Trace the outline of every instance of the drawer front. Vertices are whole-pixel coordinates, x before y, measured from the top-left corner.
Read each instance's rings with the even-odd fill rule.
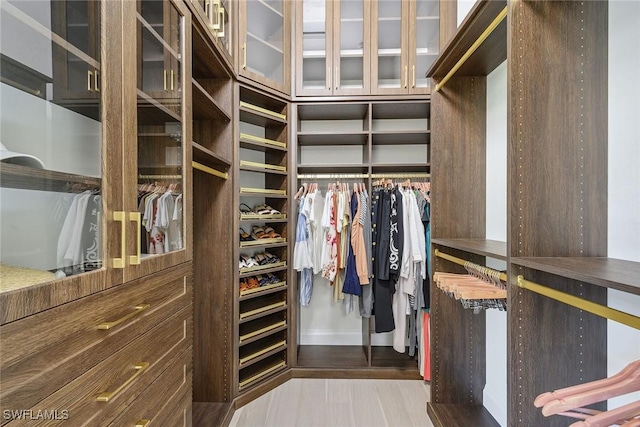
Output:
[[[108,425],[145,391],[174,362],[179,355],[190,349],[192,337],[192,312],[188,306],[94,367],[78,378],[40,402],[36,406],[31,408],[32,413],[45,410],[67,411],[69,425],[78,426],[99,426]],[[15,420],[7,426],[48,426],[49,420]],[[179,376],[183,376],[183,366]]]
[[[191,304],[191,263],[183,265],[73,302],[0,327],[3,344],[0,349],[1,370],[0,410],[31,408],[46,397],[95,366],[112,354],[181,309]],[[109,329],[98,329],[101,324]]]
[[[191,368],[192,358],[191,347],[181,353],[177,358],[171,361],[167,370],[152,384],[109,425],[113,427],[157,426],[172,425],[166,424],[166,420],[177,412],[182,412],[182,402],[185,395],[191,396],[192,382]]]

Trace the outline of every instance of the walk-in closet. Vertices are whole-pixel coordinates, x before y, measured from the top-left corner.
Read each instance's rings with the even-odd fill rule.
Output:
[[[559,427],[640,426],[640,84],[640,1],[629,0],[1,0],[0,9],[0,426],[230,426]]]

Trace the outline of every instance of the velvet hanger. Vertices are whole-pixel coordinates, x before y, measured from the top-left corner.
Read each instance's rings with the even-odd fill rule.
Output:
[[[633,362],[622,370],[620,375],[613,376],[614,380],[607,379],[593,381],[597,384],[588,384],[574,386],[570,392],[560,391],[561,398],[552,400],[545,403],[542,409],[543,415],[547,416],[557,414],[606,400],[615,397],[640,390],[640,360]],[[640,413],[640,406],[636,408]],[[635,402],[639,405],[640,402]]]

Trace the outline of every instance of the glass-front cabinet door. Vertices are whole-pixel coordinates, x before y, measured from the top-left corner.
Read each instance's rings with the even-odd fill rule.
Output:
[[[105,212],[120,204],[121,195],[117,177],[122,174],[119,150],[115,145],[121,144],[119,117],[110,117],[106,111],[113,99],[119,99],[117,89],[103,85],[105,68],[117,74],[122,62],[100,57],[101,48],[109,49],[120,42],[105,37],[105,28],[122,28],[118,17],[103,15],[104,2],[98,1],[1,0],[0,9],[0,308],[2,321],[12,318],[11,307],[20,308],[22,316],[48,308],[46,304],[62,303],[103,289],[122,281],[122,271],[117,269],[122,255],[115,249],[121,240]],[[108,181],[114,182],[115,187],[105,186]],[[52,286],[38,286],[50,281]],[[35,288],[40,298],[34,298]]]
[[[211,33],[216,44],[232,65],[233,58],[232,51],[232,35],[234,28],[232,17],[234,16],[234,3],[230,0],[190,0],[198,14],[202,17],[206,26]]]
[[[363,0],[302,0],[298,5],[296,13],[296,33],[301,41],[297,47],[296,60],[297,70],[296,95],[352,95],[369,93],[370,31],[370,2]]]
[[[403,25],[406,21],[405,17],[408,7],[402,3],[410,3],[400,0],[379,0],[373,2],[372,33],[373,44],[372,79],[372,92],[379,94],[407,93],[408,87],[409,71],[407,57],[407,39],[406,34],[409,29]]]
[[[240,5],[240,74],[253,80],[285,93],[289,93],[290,67],[290,38],[288,29],[290,25],[289,10],[291,2],[286,0],[241,0]]]
[[[131,127],[136,138],[129,138],[125,143],[125,187],[124,192],[125,206],[124,213],[127,233],[126,254],[127,269],[124,275],[127,281],[190,259],[187,249],[186,218],[189,193],[185,162],[191,161],[184,144],[187,139],[185,123],[191,119],[186,117],[185,104],[186,89],[185,60],[186,44],[190,37],[190,23],[184,4],[167,0],[138,0],[135,4],[134,15],[137,41],[130,50],[129,57],[135,58],[137,87],[129,92],[136,93],[137,121],[135,128]]]
[[[417,93],[426,94],[430,93],[430,80],[424,76],[439,54],[439,0],[416,0],[410,3],[411,10],[409,15],[415,30],[410,32],[409,51],[411,54],[409,76],[410,77],[409,88],[409,93]]]

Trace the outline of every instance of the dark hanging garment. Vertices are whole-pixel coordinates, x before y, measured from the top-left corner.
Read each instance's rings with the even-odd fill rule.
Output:
[[[375,332],[380,333],[393,331],[395,328],[395,324],[393,316],[392,303],[393,290],[395,290],[394,284],[389,278],[390,243],[391,229],[390,223],[391,207],[391,196],[389,191],[381,190],[379,193],[379,197],[375,219],[375,227],[377,231],[374,249],[375,254],[374,269],[375,267],[374,288]]]
[[[400,191],[396,188],[390,192],[390,235],[389,276],[392,282],[392,293],[395,293],[395,285],[399,279],[402,259],[404,239],[403,228],[403,197]]]
[[[360,296],[362,295],[362,291],[356,268],[356,261],[354,251],[349,238],[347,244],[348,251],[346,265],[345,279],[342,290],[344,294]],[[352,223],[359,220],[355,217],[358,203],[358,194],[354,192],[350,204]],[[346,234],[350,236],[350,233]]]
[[[430,282],[432,274],[431,257],[431,247],[430,245],[431,241],[430,218],[430,203],[427,203],[424,208],[424,214],[423,218],[426,217],[426,221],[423,221],[425,232],[426,254],[426,277],[423,281],[424,308],[429,309],[430,307]]]

